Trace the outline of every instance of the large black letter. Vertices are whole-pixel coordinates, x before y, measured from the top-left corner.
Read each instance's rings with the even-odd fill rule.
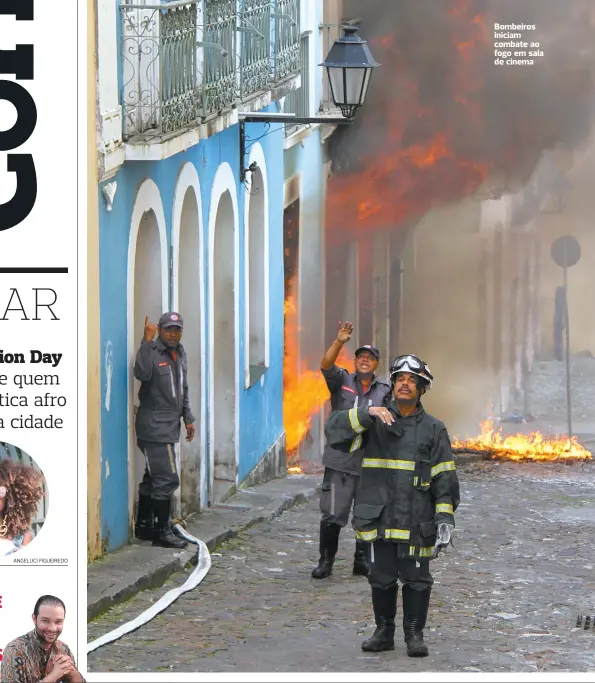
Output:
[[[8,171],[16,173],[17,183],[16,191],[12,199],[5,203],[0,205],[0,231],[9,229],[18,225],[29,215],[35,204],[37,193],[37,183],[35,167],[32,155],[18,155],[8,154]]]
[[[34,49],[33,45],[17,45],[15,50],[0,50],[0,74],[15,75],[18,80],[32,80],[34,77]]]
[[[34,131],[37,120],[37,110],[34,100],[27,90],[17,83],[12,81],[0,81],[0,99],[6,100],[12,103],[17,110],[17,121],[11,129],[4,131],[0,131],[0,151],[9,151],[17,148],[26,142]]]
[[[34,0],[18,0],[18,7],[0,7],[0,15],[15,15],[16,19],[20,21],[32,21],[34,18]]]

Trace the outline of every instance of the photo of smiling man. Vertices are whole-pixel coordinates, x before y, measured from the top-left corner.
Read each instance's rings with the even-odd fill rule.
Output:
[[[36,602],[32,617],[34,629],[28,633],[11,641],[4,650],[1,668],[0,680],[4,683],[84,683],[85,680],[76,667],[74,657],[69,647],[58,639],[63,629],[66,609],[63,601],[53,595],[43,595]]]

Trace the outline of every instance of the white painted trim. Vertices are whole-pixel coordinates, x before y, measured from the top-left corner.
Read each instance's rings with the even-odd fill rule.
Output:
[[[208,225],[208,298],[209,320],[209,382],[208,386],[209,424],[209,435],[214,435],[214,385],[215,381],[214,344],[214,310],[216,303],[214,299],[214,264],[215,228],[220,199],[225,192],[229,191],[231,197],[234,220],[234,359],[235,385],[235,449],[236,471],[236,486],[238,485],[239,467],[240,386],[239,357],[239,343],[238,334],[240,329],[239,322],[239,242],[240,238],[238,201],[236,181],[231,167],[226,161],[219,165],[214,178],[211,191]],[[209,499],[213,490],[214,482],[214,454],[212,437],[209,441]]]
[[[206,426],[206,360],[205,297],[204,274],[204,235],[202,202],[199,176],[193,163],[187,162],[180,170],[174,194],[172,221],[173,283],[172,300],[172,310],[179,310],[179,258],[181,223],[182,213],[186,194],[189,189],[193,190],[196,198],[198,217],[198,258],[199,302],[201,317],[200,331],[201,339],[200,373],[201,381],[200,391],[201,403],[197,410],[200,422],[200,447],[202,460],[200,470],[200,493],[201,509],[207,506],[206,456],[207,431]]]
[[[253,143],[247,165],[256,162],[261,173],[262,177],[264,204],[264,252],[263,256],[264,266],[264,284],[265,306],[264,330],[265,338],[265,367],[270,368],[270,256],[268,179],[265,154],[260,143]],[[244,287],[245,293],[244,300],[245,304],[244,313],[244,388],[250,388],[250,265],[249,261],[250,245],[250,232],[249,212],[251,197],[251,184],[246,184],[244,193]]]
[[[304,190],[303,175],[301,171],[296,174],[298,178],[298,193],[297,200],[299,200],[299,232],[298,253],[297,276],[298,280],[297,285],[297,321],[298,337],[297,344],[298,364],[298,375],[302,366],[302,357],[301,352],[302,346],[301,331],[303,328],[302,311],[303,313],[302,298],[302,288],[303,284],[302,273],[306,273],[308,270],[307,264],[302,263],[304,256],[303,242],[304,238],[304,224],[303,220],[304,208]]]
[[[134,339],[134,281],[137,238],[141,220],[144,214],[151,210],[155,213],[159,233],[161,254],[162,298],[162,311],[168,310],[168,256],[166,223],[162,200],[159,189],[152,179],[148,178],[141,183],[138,189],[131,216],[128,252],[127,291],[127,309],[128,393],[128,416],[127,420],[128,432],[128,477],[129,499],[129,517],[132,518],[135,493],[134,470],[134,460],[130,447],[134,426],[132,422],[132,411],[134,403],[134,385],[133,368],[135,358],[141,339]]]

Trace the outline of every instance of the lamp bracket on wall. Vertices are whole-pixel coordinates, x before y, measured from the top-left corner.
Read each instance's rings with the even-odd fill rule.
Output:
[[[247,168],[245,166],[246,144],[245,123],[262,123],[269,124],[273,123],[311,124],[327,124],[340,125],[351,124],[354,118],[317,116],[315,117],[301,117],[285,113],[276,114],[272,113],[248,113],[250,114],[239,113],[239,132],[240,138],[239,142],[240,162],[240,182],[245,183],[247,173],[256,171],[256,166],[254,162]],[[268,130],[261,137],[270,134]]]

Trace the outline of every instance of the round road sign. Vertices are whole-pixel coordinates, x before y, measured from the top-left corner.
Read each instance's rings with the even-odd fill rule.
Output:
[[[551,255],[554,261],[559,267],[564,268],[572,267],[579,261],[581,254],[581,250],[579,242],[573,236],[565,235],[556,239],[551,248]]]

